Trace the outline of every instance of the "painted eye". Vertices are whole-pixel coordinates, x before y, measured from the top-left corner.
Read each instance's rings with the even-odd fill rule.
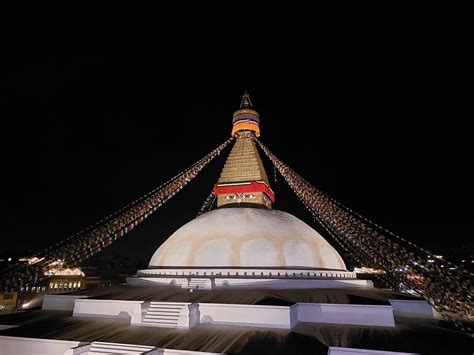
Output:
[[[245,194],[244,197],[246,199],[250,199],[254,197],[254,195],[252,194]]]
[[[226,199],[231,200],[232,200],[236,197],[233,195],[228,195],[227,194]]]

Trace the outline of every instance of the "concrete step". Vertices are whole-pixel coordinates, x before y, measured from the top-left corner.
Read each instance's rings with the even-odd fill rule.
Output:
[[[168,319],[177,320],[179,317],[180,316],[175,314],[171,315],[158,313],[155,314],[151,314],[147,313],[144,319]]]
[[[191,279],[188,283],[188,285],[184,287],[186,288],[195,289],[210,289],[211,287],[211,286],[208,279]]]
[[[156,314],[173,315],[178,316],[180,314],[180,310],[175,311],[161,310],[147,310],[149,311],[145,314]]]
[[[180,316],[182,313],[187,315],[188,307],[190,303],[176,302],[150,302],[147,312],[142,315],[142,320],[141,324],[144,325],[162,327],[172,327],[176,328],[180,320]]]
[[[179,313],[184,308],[182,307],[160,307],[155,306],[153,307],[148,308],[149,313],[150,312],[152,311],[157,312],[175,312]]]
[[[141,322],[144,323],[153,324],[157,325],[164,324],[164,325],[176,327],[179,324],[177,323],[179,322],[170,320],[154,319],[145,319]]]
[[[143,321],[146,321],[150,323],[157,322],[168,323],[172,324],[176,324],[178,323],[178,319],[161,318],[157,317],[155,318],[144,318]]]
[[[156,305],[163,306],[167,305],[174,306],[183,306],[188,305],[191,303],[179,302],[164,302],[156,301],[152,301],[151,300],[150,305]]]
[[[147,325],[159,327],[165,327],[176,328],[178,323],[174,323],[161,321],[153,321],[143,320],[142,323],[143,325]]]
[[[152,346],[137,345],[133,344],[114,343],[106,342],[92,342],[88,351],[88,353],[95,354],[103,353],[108,354],[108,353],[113,354],[144,354],[156,348]]]

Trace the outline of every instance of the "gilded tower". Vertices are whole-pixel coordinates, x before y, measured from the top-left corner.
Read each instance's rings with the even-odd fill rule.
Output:
[[[232,132],[235,142],[214,189],[214,193],[217,197],[217,207],[261,207],[271,209],[275,198],[274,193],[270,187],[268,178],[261,159],[257,150],[254,138],[260,136],[260,121],[258,112],[253,109],[253,105],[247,92],[245,92],[239,109],[233,113],[233,122]]]

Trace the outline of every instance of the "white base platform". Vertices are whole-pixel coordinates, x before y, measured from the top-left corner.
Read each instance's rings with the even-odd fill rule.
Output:
[[[115,318],[129,319],[132,326],[149,326],[171,328],[190,328],[197,324],[220,324],[227,325],[290,329],[299,322],[339,324],[390,327],[395,327],[395,323],[392,306],[339,304],[311,303],[298,303],[290,306],[203,303],[156,302],[76,299],[73,316],[80,317]]]
[[[205,283],[203,277],[199,278],[200,284],[196,283],[194,278],[172,277],[128,277],[126,281],[127,285],[132,286],[151,286],[174,287],[203,290],[204,289],[229,288],[256,288],[279,289],[296,289],[301,288],[305,289],[312,288],[373,288],[373,282],[369,280],[349,279],[269,279],[261,278],[257,279],[245,278],[225,278],[213,279],[209,278]]]
[[[435,319],[444,319],[441,314],[434,309],[426,300],[407,300],[389,299],[389,301],[392,306],[394,310],[394,314],[398,316],[413,317]]]
[[[127,284],[133,286],[154,286],[175,287],[193,289],[238,288],[267,288],[271,289],[306,288],[346,288],[373,287],[372,281],[357,279],[356,273],[342,270],[287,268],[212,268],[165,268],[147,269],[138,271],[137,277],[127,277]]]
[[[222,353],[214,353],[153,347],[154,346],[146,346],[135,344],[130,344],[103,342],[85,342],[73,341],[55,340],[35,338],[29,338],[5,336],[0,336],[0,354],[30,355],[35,354],[61,355],[88,354],[141,354],[174,355],[216,355]]]
[[[139,270],[137,274],[140,277],[171,277],[175,276],[179,277],[206,278],[247,278],[256,279],[260,278],[271,279],[336,279],[356,279],[356,273],[350,271],[342,270],[317,269],[303,268],[262,268],[258,267],[254,268],[212,267],[203,267],[199,268],[155,268]]]

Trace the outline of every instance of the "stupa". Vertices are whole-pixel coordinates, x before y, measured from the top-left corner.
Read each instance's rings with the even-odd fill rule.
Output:
[[[293,215],[273,208],[276,196],[270,185],[255,142],[260,133],[260,118],[246,92],[239,109],[234,113],[231,133],[234,144],[213,191],[218,207],[193,219],[173,233],[154,253],[147,269],[140,270],[122,286],[84,290],[61,295],[46,295],[41,309],[0,316],[0,354],[224,354],[312,354],[353,355],[357,354],[470,353],[473,348],[473,340],[454,328],[424,299],[390,290],[376,288],[371,281],[360,279],[356,273],[349,271],[339,253],[314,229]],[[128,232],[179,190],[202,169],[202,160],[150,197],[138,201],[130,210],[95,229],[78,242],[69,254],[69,248],[60,249],[60,255],[69,255],[72,261],[78,258],[75,253],[90,253],[93,247],[100,248]]]
[[[247,91],[243,96],[240,107],[233,115],[232,135],[235,142],[214,188],[214,193],[217,197],[217,209],[206,213],[187,223],[170,236],[158,249],[150,260],[149,269],[138,271],[138,279],[129,279],[127,283],[135,285],[155,283],[159,284],[192,288],[245,287],[303,288],[322,287],[372,287],[371,281],[357,279],[355,273],[346,270],[345,263],[338,253],[318,232],[296,217],[288,213],[272,209],[275,197],[253,137],[260,136],[259,113],[254,109]]]

